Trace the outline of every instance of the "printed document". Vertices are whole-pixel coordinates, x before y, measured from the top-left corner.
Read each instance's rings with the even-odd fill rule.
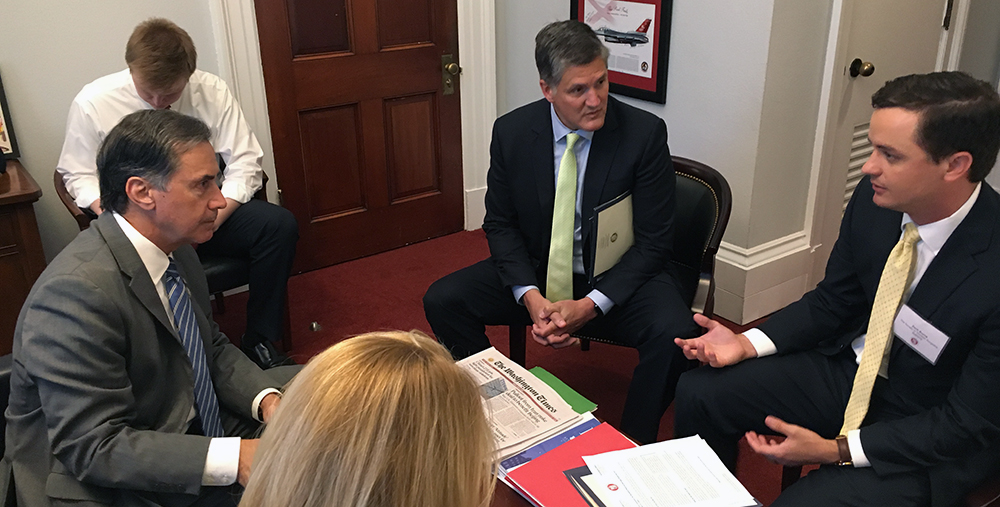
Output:
[[[697,435],[593,456],[585,456],[584,460],[595,477],[591,479],[609,507],[746,507],[760,505],[728,470],[707,443]]]
[[[519,365],[492,347],[457,362],[460,366],[469,371],[480,387],[480,393],[491,424],[498,452],[501,459],[517,454],[557,433],[582,421],[582,416],[574,411],[552,388]]]

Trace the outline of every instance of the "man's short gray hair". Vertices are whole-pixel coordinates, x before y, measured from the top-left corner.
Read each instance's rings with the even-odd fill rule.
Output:
[[[574,20],[566,20],[551,23],[538,32],[535,39],[535,59],[540,78],[551,87],[557,87],[566,69],[570,67],[589,64],[599,57],[607,64],[609,51],[599,39],[592,29],[587,24]]]
[[[102,209],[121,213],[126,211],[129,201],[125,188],[126,181],[135,175],[146,180],[155,188],[164,190],[167,182],[178,165],[180,156],[195,146],[210,139],[210,130],[201,120],[169,110],[151,110],[138,111],[125,116],[111,131],[102,143],[96,158]]]

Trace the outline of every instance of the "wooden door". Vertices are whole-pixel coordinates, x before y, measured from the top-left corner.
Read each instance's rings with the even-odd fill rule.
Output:
[[[255,4],[276,168],[284,205],[296,215],[301,232],[294,272],[315,269],[463,229],[464,218],[458,85],[452,94],[443,94],[442,55],[458,56],[456,0],[257,0]]]

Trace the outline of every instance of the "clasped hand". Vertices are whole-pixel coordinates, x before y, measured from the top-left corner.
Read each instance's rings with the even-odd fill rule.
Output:
[[[536,290],[532,289],[525,294],[523,300],[533,321],[532,330],[532,337],[537,343],[555,348],[561,348],[578,343],[579,340],[570,335],[596,316],[593,301],[588,297],[578,300],[567,300],[552,302],[547,299]]]

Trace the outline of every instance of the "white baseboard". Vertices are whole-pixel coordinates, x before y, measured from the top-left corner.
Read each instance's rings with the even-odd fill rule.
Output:
[[[745,324],[774,312],[795,301],[811,288],[809,280],[812,263],[812,251],[804,232],[799,232],[750,249],[745,249],[723,242],[717,256],[716,275],[715,314],[738,324]]]
[[[481,228],[486,214],[485,205],[485,201],[486,187],[475,189],[465,190],[465,230],[471,231]]]

